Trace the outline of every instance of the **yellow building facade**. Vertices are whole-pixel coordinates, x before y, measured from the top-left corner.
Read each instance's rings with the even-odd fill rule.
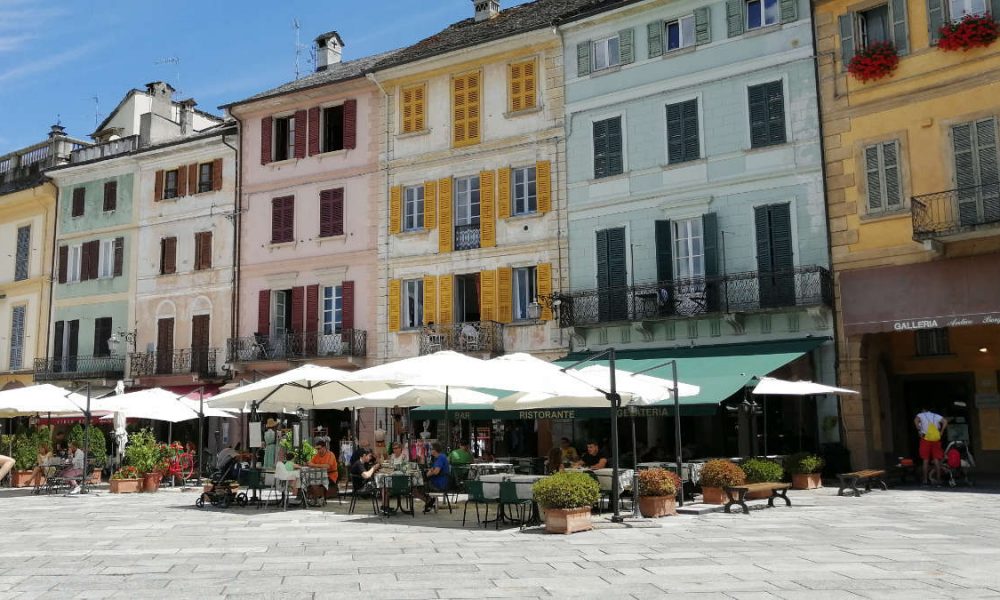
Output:
[[[845,438],[855,467],[893,465],[898,457],[917,457],[918,438],[912,421],[919,408],[931,409],[950,419],[952,429],[944,443],[966,442],[982,468],[1000,470],[1000,202],[998,149],[1000,106],[1000,42],[964,51],[946,51],[940,46],[941,26],[959,22],[965,14],[1000,13],[988,0],[896,0],[857,2],[839,0],[814,3],[832,265],[836,274],[839,383],[861,391],[860,395],[841,399]],[[901,59],[889,77],[863,83],[846,70],[850,60],[880,41],[892,44]]]

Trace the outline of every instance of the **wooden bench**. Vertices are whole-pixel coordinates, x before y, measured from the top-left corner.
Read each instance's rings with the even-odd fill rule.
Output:
[[[749,509],[746,503],[746,495],[751,492],[759,492],[770,491],[771,495],[768,499],[768,507],[774,507],[774,499],[779,498],[784,500],[787,506],[791,506],[791,502],[787,495],[787,490],[791,488],[791,484],[787,483],[783,483],[767,482],[768,483],[758,483],[746,484],[738,486],[728,486],[723,489],[728,500],[724,508],[726,513],[730,513],[732,505],[737,504],[741,507],[744,514],[749,515]]]
[[[838,491],[838,496],[843,496],[846,489],[850,489],[855,497],[859,497],[863,491],[859,489],[859,485],[864,484],[864,492],[870,492],[872,488],[873,483],[877,483],[884,490],[888,489],[887,485],[884,480],[885,470],[867,469],[838,475],[840,482],[840,487]]]

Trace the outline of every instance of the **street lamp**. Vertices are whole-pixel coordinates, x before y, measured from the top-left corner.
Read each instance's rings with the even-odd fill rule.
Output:
[[[135,353],[137,337],[137,330],[134,329],[129,331],[120,330],[112,335],[107,342],[108,348],[110,352],[117,354],[120,347],[123,342],[130,348],[132,353]]]

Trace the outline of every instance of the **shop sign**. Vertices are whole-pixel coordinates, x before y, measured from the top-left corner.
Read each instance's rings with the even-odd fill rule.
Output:
[[[926,329],[944,327],[954,327],[978,325],[1000,325],[1000,314],[995,313],[982,316],[971,317],[967,316],[956,317],[949,319],[902,320],[893,322],[892,326],[894,331],[905,331]]]

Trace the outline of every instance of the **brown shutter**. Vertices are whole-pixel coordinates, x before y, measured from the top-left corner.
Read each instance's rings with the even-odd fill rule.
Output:
[[[317,355],[317,340],[319,317],[319,307],[318,300],[319,284],[314,284],[306,287],[306,305],[305,322],[306,344],[306,350],[309,355]]]
[[[343,144],[345,149],[355,149],[357,138],[357,101],[354,99],[347,99],[343,105]]]
[[[90,242],[84,242],[81,247],[80,272],[79,281],[87,281],[91,279],[90,270]]]
[[[174,322],[174,318],[160,318],[157,323],[156,374],[171,374],[173,370],[173,362]]]
[[[155,174],[154,197],[154,202],[158,202],[163,199],[164,181],[164,170],[158,170]]]
[[[89,270],[90,274],[90,279],[97,279],[99,274],[100,254],[100,247],[101,243],[100,240],[95,240],[87,243],[90,245],[90,254],[89,258],[90,262],[90,266]]]
[[[85,212],[86,190],[82,187],[78,187],[73,190],[72,203],[72,217],[84,216]]]
[[[182,169],[186,169],[188,173],[188,178],[190,195],[194,195],[200,192],[200,172],[198,163],[195,163],[180,167]]]
[[[292,309],[291,320],[291,329],[296,334],[301,334],[303,331],[304,320],[303,322],[304,312],[304,286],[292,287],[291,302]]]
[[[212,167],[212,191],[221,191],[223,184],[223,158],[218,158],[213,160]]]
[[[177,169],[177,198],[188,195],[188,169],[183,166],[179,166]],[[194,187],[192,188],[196,189],[196,185],[191,187]]]
[[[264,336],[270,335],[270,312],[271,290],[265,289],[259,291],[258,310],[258,318],[257,333]]]
[[[344,188],[337,188],[332,191],[332,235],[344,235]]]
[[[294,238],[294,196],[286,196],[272,199],[272,243],[292,242]]]
[[[68,263],[68,254],[69,250],[68,246],[63,245],[59,247],[58,281],[60,283],[67,283]]]
[[[162,238],[162,242],[161,270],[162,274],[171,274],[176,273],[176,256],[177,242],[176,237]]]
[[[108,212],[116,210],[117,192],[117,181],[107,181],[104,186],[104,194],[103,211]]]
[[[265,165],[272,162],[272,145],[273,123],[272,117],[266,117],[261,120],[261,164]]]
[[[114,255],[113,276],[121,276],[123,273],[124,251],[124,237],[119,237],[114,239]]]
[[[342,328],[345,330],[354,328],[354,310],[355,298],[354,294],[355,288],[354,281],[343,281],[341,285],[342,287]]]
[[[321,190],[320,195],[320,237],[329,237],[334,235],[333,212],[333,196],[334,190]]]
[[[304,158],[306,155],[307,137],[308,133],[307,120],[307,111],[303,110],[295,111],[294,117],[295,127],[295,137],[294,148],[295,158]]]
[[[195,270],[211,269],[212,265],[212,231],[198,232],[195,235]]]
[[[312,156],[320,153],[320,107],[314,107],[309,109],[308,114],[308,154]]]

